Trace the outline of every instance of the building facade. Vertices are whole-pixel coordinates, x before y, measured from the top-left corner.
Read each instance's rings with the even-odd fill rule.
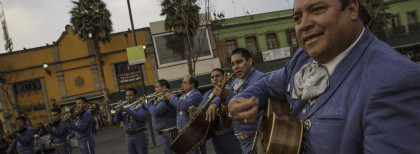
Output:
[[[12,130],[14,123],[14,119],[21,114],[27,115],[33,127],[37,126],[38,123],[47,123],[51,120],[48,115],[51,108],[56,107],[61,107],[65,112],[69,112],[77,97],[86,97],[90,102],[97,105],[103,110],[103,96],[93,49],[93,45],[91,41],[83,41],[76,35],[72,32],[72,27],[68,25],[57,41],[45,46],[2,54],[0,56],[0,73],[1,81],[0,98],[2,115],[0,118],[3,124],[3,130],[8,131]],[[142,65],[136,65],[128,66],[126,48],[134,45],[132,32],[121,32],[112,34],[110,42],[105,44],[100,43],[105,82],[110,94],[132,87],[137,87],[141,86],[140,67],[142,67],[144,77],[145,85],[153,85],[157,78],[155,70],[155,66],[153,44],[151,40],[149,28],[135,29],[135,33],[137,40],[137,44],[146,46],[146,63]]]

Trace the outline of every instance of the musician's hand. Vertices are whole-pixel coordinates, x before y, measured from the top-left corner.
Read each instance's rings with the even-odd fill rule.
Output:
[[[215,118],[217,111],[218,105],[215,103],[211,103],[213,104],[210,104],[206,112],[206,121],[211,121],[215,120]]]
[[[194,113],[195,115],[196,110],[195,106],[191,106],[188,108],[188,112],[191,117]]]
[[[225,99],[229,96],[230,92],[228,89],[217,87],[215,87],[214,90],[214,94],[220,98],[220,99],[225,100],[227,100]]]
[[[168,101],[172,95],[173,94],[169,92],[165,92],[164,96]]]
[[[50,139],[48,142],[47,140],[47,143],[50,147],[52,144],[51,140]]]
[[[232,117],[236,120],[242,123],[249,124],[255,122],[257,116],[258,110],[258,100],[254,97],[250,97],[252,98],[239,98],[231,100],[228,105],[229,112]]]
[[[144,99],[141,101],[140,100],[140,104],[144,105],[146,102]]]
[[[71,136],[67,135],[66,140],[68,143],[70,141],[70,137]]]

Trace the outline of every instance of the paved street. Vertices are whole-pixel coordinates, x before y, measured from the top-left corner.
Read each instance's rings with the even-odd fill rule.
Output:
[[[96,154],[126,154],[127,152],[126,146],[125,143],[125,134],[122,128],[121,128],[117,126],[111,126],[113,127],[104,128],[100,129],[94,137],[96,142],[96,149],[95,147]],[[152,140],[150,136],[150,132],[148,130],[149,136],[149,154],[161,154],[163,153],[156,133],[155,134],[156,143],[156,147],[153,147],[153,145]],[[207,148],[208,154],[215,154],[211,140],[207,140]],[[74,147],[72,153],[75,154],[81,154],[80,149],[79,151],[78,147]]]

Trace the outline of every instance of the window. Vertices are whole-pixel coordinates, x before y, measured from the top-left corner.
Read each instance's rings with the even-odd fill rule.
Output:
[[[35,91],[42,90],[41,84],[39,79],[35,79],[37,80],[32,80],[24,81],[13,84],[14,92],[16,94],[22,94],[31,92]]]
[[[174,65],[181,64],[186,62],[185,50],[184,41],[182,37],[174,37],[172,33],[163,33],[165,34],[154,35],[153,38],[154,43],[159,67],[162,67]],[[192,51],[192,55],[198,55],[199,59],[212,57],[212,51],[207,30],[204,28],[199,28],[197,31],[195,36],[190,38],[191,40]]]
[[[229,57],[234,49],[236,49],[236,40],[229,40],[227,41],[226,42],[226,47],[228,55],[228,57]]]
[[[401,22],[400,15],[398,14],[394,14],[393,16],[392,14],[391,21],[392,28],[400,27],[401,26]]]
[[[258,49],[257,45],[256,38],[255,36],[251,37],[247,37],[246,40],[246,44],[247,48],[252,55],[257,55],[258,53]]]
[[[277,44],[277,40],[276,35],[275,33],[271,33],[266,35],[267,39],[267,45],[269,50],[273,49],[277,49],[278,48]]]
[[[417,13],[416,11],[410,11],[408,12],[407,13],[407,18],[408,24],[412,24],[417,23],[418,18]]]

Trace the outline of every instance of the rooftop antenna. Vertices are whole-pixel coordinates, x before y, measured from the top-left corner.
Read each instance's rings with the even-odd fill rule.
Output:
[[[9,37],[6,21],[3,7],[1,2],[0,1],[1,8],[0,17],[1,25],[2,23],[3,34],[5,41],[5,50],[8,52],[12,52],[13,48],[13,46],[12,39]]]

